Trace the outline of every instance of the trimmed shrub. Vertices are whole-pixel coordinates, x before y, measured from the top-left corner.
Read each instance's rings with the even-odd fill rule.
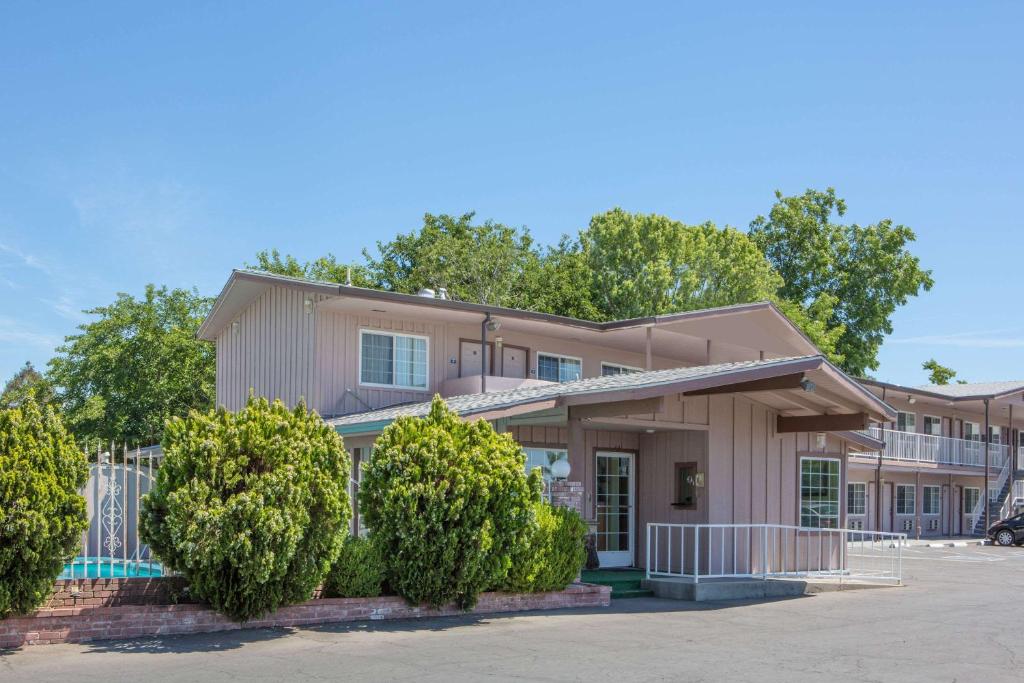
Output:
[[[570,509],[555,507],[539,501],[534,507],[534,516],[524,543],[517,548],[506,580],[502,586],[504,590],[519,592],[533,592],[562,590],[576,578],[586,559],[585,541],[588,533],[588,527],[578,513]]]
[[[372,539],[353,537],[346,540],[324,584],[324,597],[354,598],[359,597],[376,597],[382,594],[385,575],[385,569],[379,552]]]
[[[66,431],[60,418],[50,407],[40,408],[33,399],[27,399],[20,407],[0,411],[0,617],[31,612],[49,597],[65,562],[76,553],[81,535],[88,527],[85,499],[77,492],[88,480],[88,466],[85,454],[76,448],[73,437]]]
[[[525,475],[525,455],[509,434],[497,434],[487,421],[464,422],[437,396],[425,418],[399,418],[385,429],[374,445],[373,457],[364,472],[359,494],[362,514],[383,556],[389,587],[412,603],[439,606],[452,602],[466,610],[474,605],[480,591],[502,582],[510,568],[512,551],[522,543],[531,518],[533,502],[539,498],[540,474]]]
[[[235,414],[222,409],[204,414],[193,411],[187,418],[168,420],[163,437],[164,460],[153,491],[144,498],[140,520],[141,537],[164,563],[186,576],[192,594],[237,621],[247,621],[283,606],[309,599],[328,573],[348,533],[350,460],[340,436],[301,403],[292,411],[279,401],[250,398],[246,407]]]

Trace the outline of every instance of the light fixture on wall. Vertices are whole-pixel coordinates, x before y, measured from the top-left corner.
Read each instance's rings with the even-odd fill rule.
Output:
[[[231,327],[233,335],[237,336],[239,332],[239,321],[236,320],[231,323]]]
[[[915,404],[917,399],[915,397],[908,394],[907,397],[907,402],[911,404]]]
[[[560,459],[552,463],[550,467],[551,477],[557,480],[567,480],[571,472],[571,466],[568,459]]]
[[[307,315],[312,314],[314,309],[314,302],[312,296],[306,296],[304,299],[304,310]]]
[[[826,433],[822,432],[818,432],[816,435],[816,446],[818,451],[824,451],[827,446],[827,437]]]
[[[805,377],[800,380],[800,386],[804,392],[812,392],[816,389],[816,385],[813,381],[806,377]]]

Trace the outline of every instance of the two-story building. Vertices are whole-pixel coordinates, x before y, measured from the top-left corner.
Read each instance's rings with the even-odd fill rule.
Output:
[[[439,394],[466,419],[486,419],[521,443],[532,467],[568,460],[571,480],[582,484],[581,510],[596,532],[599,555],[603,566],[645,566],[647,524],[768,524],[835,529],[846,528],[847,462],[850,453],[881,449],[883,442],[864,433],[870,423],[892,423],[898,416],[883,400],[828,362],[799,330],[769,302],[603,323],[449,300],[428,292],[416,296],[237,270],[230,277],[198,335],[216,344],[217,402],[232,410],[242,407],[251,391],[292,404],[302,398],[338,429],[356,460],[370,458],[374,438],[397,416],[425,414],[432,395]],[[702,566],[763,563],[783,554],[795,562],[797,549],[768,539],[747,529],[745,541],[734,531],[719,536],[654,544],[658,563],[687,561],[680,556],[686,543],[704,542]]]
[[[980,535],[989,522],[1007,516],[1024,500],[1024,485],[1019,476],[1024,468],[1024,446],[1019,428],[1024,412],[1024,381],[906,387],[873,380],[861,380],[862,384],[897,411],[896,419],[870,426],[869,433],[884,442],[884,449],[853,454],[849,459],[847,510],[849,522],[853,528],[903,531],[915,536]]]

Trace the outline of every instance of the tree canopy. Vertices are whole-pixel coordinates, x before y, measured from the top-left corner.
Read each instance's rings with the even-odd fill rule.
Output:
[[[922,369],[929,371],[929,382],[934,385],[948,385],[953,381],[957,374],[954,370],[946,366],[940,365],[934,358],[922,363]]]
[[[50,404],[53,400],[53,388],[48,380],[27,361],[24,366],[7,381],[0,393],[0,410],[20,407],[31,398],[41,405]]]
[[[826,296],[834,304],[827,323],[832,327],[842,326],[844,330],[837,343],[837,351],[843,358],[842,367],[851,374],[862,375],[878,367],[877,354],[884,337],[892,332],[892,314],[914,296],[933,287],[931,271],[922,269],[918,258],[909,251],[908,245],[917,239],[914,231],[887,218],[866,226],[834,222],[834,217],[843,217],[847,209],[845,201],[837,196],[833,187],[823,192],[808,188],[802,195],[785,196],[777,190],[776,202],[767,215],[757,217],[750,225],[750,235],[782,278],[780,297],[809,307]]]
[[[159,441],[167,418],[186,415],[190,409],[205,410],[211,407],[214,399],[214,350],[212,345],[196,339],[197,329],[212,304],[212,299],[200,296],[194,291],[151,286],[147,286],[142,300],[121,292],[112,304],[85,311],[97,319],[79,326],[80,333],[67,337],[49,364],[48,378],[55,386],[56,400],[69,427],[80,440],[96,439],[148,444]]]

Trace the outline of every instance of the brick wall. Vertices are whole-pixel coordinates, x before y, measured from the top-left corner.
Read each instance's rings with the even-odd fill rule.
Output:
[[[192,601],[188,593],[185,580],[180,577],[156,577],[152,578],[105,578],[58,580],[55,584],[53,593],[44,608],[59,608],[138,605],[165,605]]]
[[[554,480],[549,482],[551,501],[552,505],[559,507],[564,507],[574,509],[583,517],[583,498],[584,488],[582,482],[562,481]]]
[[[438,609],[408,605],[401,597],[314,599],[302,604],[283,608],[264,618],[239,625],[205,606],[197,604],[85,604],[45,608],[30,616],[0,620],[0,648],[11,648],[26,645],[141,637],[159,635],[200,633],[249,628],[287,627],[350,621],[439,617],[465,613],[453,605]],[[605,607],[610,604],[610,587],[587,584],[573,584],[563,591],[518,594],[502,593],[482,593],[472,613],[491,613],[568,608]],[[125,587],[138,579],[120,580],[119,588],[147,600],[164,588],[153,588],[148,592]],[[97,594],[109,589],[95,589],[94,595],[86,600],[115,600],[116,596]],[[174,579],[141,579],[161,583]]]

